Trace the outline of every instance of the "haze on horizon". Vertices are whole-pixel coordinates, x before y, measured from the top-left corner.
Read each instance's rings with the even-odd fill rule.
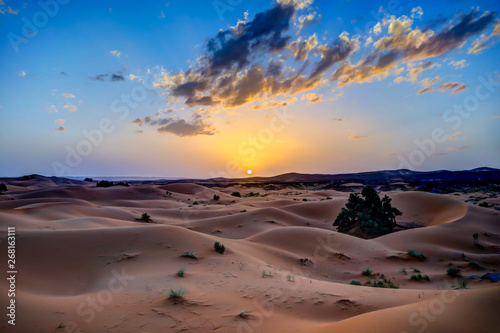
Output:
[[[462,170],[485,166],[500,168],[500,74],[498,66],[500,25],[498,1],[334,1],[318,0],[236,1],[163,1],[143,3],[128,1],[105,3],[70,1],[20,2],[0,0],[0,27],[3,37],[0,46],[0,152],[0,176],[19,176],[32,173],[63,176],[163,176],[195,178],[230,177],[262,176],[270,176],[291,172],[329,174],[404,168],[416,170]]]

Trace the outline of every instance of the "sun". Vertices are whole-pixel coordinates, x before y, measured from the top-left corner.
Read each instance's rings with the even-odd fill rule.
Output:
[[[247,170],[247,174],[250,175],[252,174],[252,170]]]

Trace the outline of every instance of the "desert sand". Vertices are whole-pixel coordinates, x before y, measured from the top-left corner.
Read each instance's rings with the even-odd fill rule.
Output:
[[[95,184],[74,181],[54,182],[46,178],[7,183],[9,191],[0,196],[1,251],[6,253],[7,226],[15,226],[17,235],[16,326],[9,325],[2,319],[1,332],[336,332],[499,332],[500,282],[494,283],[480,278],[483,274],[500,271],[500,212],[491,207],[485,208],[465,202],[472,194],[440,194],[396,191],[382,192],[393,198],[393,205],[403,212],[397,221],[414,223],[422,226],[367,240],[336,232],[332,224],[341,208],[345,205],[349,192],[286,189],[266,190],[261,187],[207,187],[191,183],[159,185],[149,184],[134,184],[130,187],[95,188]],[[365,284],[368,278],[360,273],[367,269],[382,274],[396,285],[398,289],[350,285],[353,279]],[[182,299],[176,302],[168,299],[170,288],[186,290]],[[7,305],[8,282],[3,278],[0,283],[2,306]],[[449,267],[461,268],[463,278],[455,278],[445,275]],[[426,255],[426,260],[420,261],[407,255],[409,248]],[[414,281],[409,278],[417,271],[429,277],[431,281]],[[225,254],[217,253],[212,246],[217,240],[226,246]],[[149,214],[154,222],[146,223],[135,220],[143,213]],[[483,250],[473,244],[473,233],[478,233]],[[180,257],[183,252],[192,252],[196,258]],[[5,273],[8,264],[3,259],[0,266]],[[178,269],[184,269],[184,277],[177,276]],[[241,198],[230,195],[235,191],[241,192]],[[221,200],[212,200],[215,193]],[[466,280],[466,288],[459,287]],[[500,203],[496,197],[490,201]]]

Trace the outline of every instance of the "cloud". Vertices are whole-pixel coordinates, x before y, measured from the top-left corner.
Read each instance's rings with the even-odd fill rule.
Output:
[[[494,28],[490,35],[482,35],[473,42],[473,47],[468,50],[468,54],[475,54],[480,53],[485,49],[493,45],[495,43],[491,42],[496,40],[500,34],[500,23],[497,23]]]
[[[465,85],[465,84],[457,82],[447,82],[449,83],[444,83],[436,88],[442,91],[449,91],[451,90],[453,94],[462,92],[463,91],[468,88]]]
[[[415,94],[420,95],[421,95],[428,92],[434,91],[436,89],[429,87],[425,87],[423,88],[416,92],[418,93]]]
[[[349,136],[348,139],[351,140],[359,140],[368,138],[370,136]]]
[[[339,122],[344,120],[340,118],[339,118],[333,118],[329,120],[332,121],[336,121]]]
[[[356,41],[348,39],[347,34],[341,34],[330,46],[326,45],[320,45],[317,49],[321,56],[321,60],[316,63],[309,77],[310,80],[318,76],[323,74],[326,70],[330,69],[335,64],[345,60],[348,56],[358,48]]]
[[[411,17],[417,19],[421,18],[423,15],[423,11],[421,7],[419,5],[418,7],[412,8],[411,13]]]
[[[401,76],[394,79],[394,82],[399,83],[403,81],[405,81],[416,82],[420,73],[428,69],[438,66],[437,64],[431,61],[426,61],[428,62],[421,62],[415,65],[413,63],[409,63],[407,66],[408,71],[406,77]]]
[[[136,119],[132,121],[132,123],[138,125],[138,126],[142,126],[143,124],[143,119],[141,118],[136,118]]]
[[[301,100],[308,99],[308,103],[315,104],[313,103],[321,102],[322,100],[322,96],[315,93],[309,93],[311,94],[307,94],[303,96],[302,96]]]
[[[467,14],[459,16],[457,21],[451,23],[440,31],[436,32],[429,29],[425,30],[418,28],[411,30],[412,20],[404,16],[398,18],[392,17],[383,20],[389,25],[389,35],[381,38],[374,43],[375,50],[370,53],[355,64],[345,62],[337,69],[332,77],[332,81],[337,81],[340,87],[354,83],[371,82],[374,78],[381,79],[386,77],[397,68],[397,64],[401,62],[408,63],[425,60],[429,58],[440,56],[463,46],[466,41],[490,27],[496,14],[486,12],[479,16],[479,12],[474,11]],[[395,82],[401,82],[404,78],[399,78]],[[426,89],[422,91],[430,91]]]
[[[116,50],[112,51],[109,52],[117,57],[120,57],[121,53],[120,51]]]
[[[316,24],[320,21],[322,16],[320,15],[316,15],[318,14],[314,11],[306,15],[302,15],[298,17],[298,24],[296,21],[295,25],[298,26],[299,31],[304,28]]]
[[[465,84],[457,82],[448,82],[440,85],[436,88],[428,87],[428,86],[421,89],[417,92],[417,96],[431,91],[439,90],[445,92],[450,90],[453,94],[462,92],[468,88]]]
[[[295,7],[289,3],[285,5],[278,5],[268,10],[256,14],[254,19],[249,22],[243,21],[239,21],[236,27],[226,30],[221,30],[216,36],[209,39],[207,43],[207,52],[204,57],[206,68],[203,69],[206,75],[211,76],[218,75],[227,70],[236,69],[240,70],[251,63],[250,56],[258,52],[268,52],[275,53],[285,48],[290,37],[283,36],[283,33],[289,29],[290,20],[295,13]]]
[[[66,98],[75,98],[75,96],[73,94],[69,93],[63,93],[63,96]]]
[[[380,22],[378,22],[373,26],[374,27],[370,29],[370,33],[375,33],[373,34],[378,35],[382,32],[382,28]]]
[[[308,59],[309,52],[311,51],[317,46],[318,42],[316,34],[311,35],[308,39],[304,40],[300,37],[295,41],[290,44],[290,48],[294,52],[295,60],[300,61],[304,61]]]
[[[161,11],[159,18],[162,19],[166,18],[165,17],[165,15],[163,11]]]
[[[65,105],[64,104],[63,108],[67,109],[69,113],[75,112],[78,108],[74,105],[69,104]]]
[[[313,89],[327,82],[323,78],[323,74],[334,65],[346,59],[357,47],[357,41],[350,38],[344,33],[330,44],[318,45],[318,37],[313,35],[305,39],[301,37],[292,42],[285,33],[289,30],[292,18],[298,9],[307,7],[313,1],[279,1],[273,8],[256,14],[253,20],[239,21],[237,25],[226,30],[221,30],[215,37],[208,38],[203,53],[189,70],[169,73],[161,69],[154,81],[154,87],[166,89],[168,102],[177,102],[180,98],[187,106],[218,106],[224,109],[239,107],[255,101],[267,101],[279,95],[292,96],[301,92]],[[284,60],[290,51],[301,68],[297,70],[291,67],[284,67]],[[313,51],[318,60],[314,62],[309,59]],[[264,59],[269,59],[267,65],[262,63]]]
[[[19,9],[13,10],[11,7],[7,7],[9,8],[3,10],[1,9],[0,8],[0,13],[2,14],[6,13],[10,15],[18,15],[19,11]],[[0,5],[4,5],[3,1],[1,4],[0,2]]]
[[[62,132],[66,131],[66,128],[62,126],[60,127],[59,127],[53,130],[56,131]]]
[[[89,77],[89,79],[94,80],[100,81],[104,81],[108,80],[113,82],[120,81],[124,81],[125,79],[123,75],[123,73],[119,72],[118,73],[114,73],[110,74],[109,73],[105,74],[99,74],[93,77]]]
[[[140,134],[141,134],[145,131],[141,130],[138,130],[133,133]]]
[[[464,68],[468,66],[465,59],[458,61],[451,61],[447,64],[451,66],[453,66],[455,69],[459,69]]]
[[[286,5],[286,6],[290,5],[297,9],[303,9],[308,7],[313,4],[314,0],[277,0],[277,3],[281,5]]]
[[[459,147],[452,147],[448,148],[449,153],[450,152],[454,152],[464,150],[470,148],[469,146],[461,146]]]
[[[176,117],[175,116],[166,118],[154,119],[150,116],[147,116],[143,118],[137,118],[130,123],[140,126],[147,125],[155,127],[158,132],[163,133],[170,133],[181,137],[201,135],[214,135],[216,132],[214,127],[210,124],[205,122],[200,112],[193,112],[191,121],[187,121]]]
[[[426,87],[434,85],[440,78],[439,76],[435,76],[435,77],[431,79],[427,78],[420,81],[420,84],[424,87]]]
[[[183,119],[179,119],[169,118],[167,123],[162,126],[157,128],[157,131],[161,133],[170,133],[182,137],[188,136],[205,135],[215,135],[215,130],[211,124],[205,123],[199,114],[194,114],[191,122],[187,122]]]
[[[462,139],[465,139],[465,137],[459,137],[460,134],[462,134],[464,133],[460,131],[458,132],[457,132],[449,136],[448,135],[447,141],[454,141]]]
[[[55,122],[62,126],[65,122],[65,120],[63,119],[56,119]]]
[[[393,50],[399,52],[404,59],[409,60],[421,60],[426,58],[439,56],[456,49],[460,47],[470,38],[486,30],[492,23],[495,17],[495,13],[485,13],[478,17],[478,11],[473,11],[460,17],[459,21],[446,28],[439,32],[428,30],[424,32],[418,28],[413,30],[409,30],[408,20],[404,21],[396,20],[391,23],[398,21],[393,28],[394,31],[393,36],[384,37],[375,43],[378,50]]]
[[[60,75],[65,76],[71,76],[65,72],[60,72]]]
[[[261,104],[255,105],[251,108],[255,110],[265,109],[269,109],[279,107],[285,107],[291,104],[296,101],[297,101],[297,97],[295,97],[285,100],[276,100],[266,101]]]

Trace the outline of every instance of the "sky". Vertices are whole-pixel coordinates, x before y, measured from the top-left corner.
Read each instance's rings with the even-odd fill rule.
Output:
[[[499,1],[436,0],[430,1],[293,0],[137,1],[90,1],[66,0],[18,1],[0,0],[0,176],[19,176],[33,173],[59,176],[244,177],[250,169],[253,176],[269,176],[291,172],[328,174],[405,168],[415,170],[462,170],[484,166],[500,168],[500,77],[498,57],[500,53]]]

